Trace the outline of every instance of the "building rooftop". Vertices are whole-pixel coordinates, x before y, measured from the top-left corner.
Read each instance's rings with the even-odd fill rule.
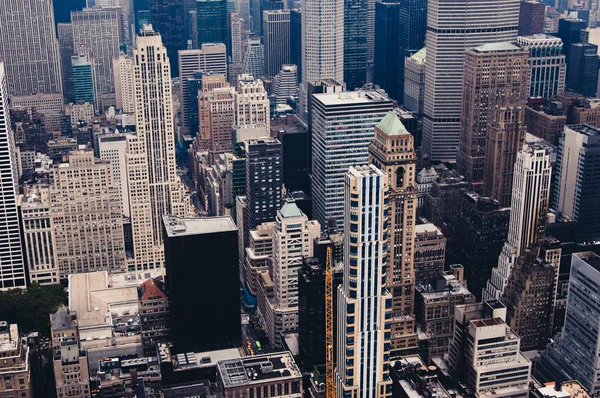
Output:
[[[164,286],[163,288],[162,283],[157,280],[153,279],[148,279],[140,285],[139,289],[140,295],[140,300],[144,301],[154,299],[166,299],[167,297],[164,291]]]
[[[17,350],[19,337],[18,328],[17,324],[9,324],[5,321],[0,321],[0,352],[14,351]]]
[[[579,124],[575,125],[570,125],[564,126],[567,128],[576,132],[589,136],[600,136],[600,128],[595,127],[587,124]]]
[[[541,387],[536,388],[537,392],[543,397],[560,398],[567,398],[571,397],[584,398],[590,398],[591,396],[587,390],[576,381],[565,381],[567,382],[560,383],[552,382],[546,383]]]
[[[595,253],[591,251],[586,251],[588,252],[573,253],[575,254],[572,254],[576,256],[592,267],[597,271],[600,272],[600,256],[599,256]]]
[[[391,111],[386,114],[386,116],[375,126],[389,136],[406,135],[411,135],[404,126],[400,120],[395,112]]]
[[[426,47],[424,47],[418,51],[409,58],[419,63],[421,63],[421,64],[426,62]]]
[[[504,51],[510,51],[521,50],[521,48],[515,45],[510,42],[500,42],[498,43],[489,43],[473,48],[477,52],[483,52]]]
[[[172,216],[163,216],[163,221],[168,237],[206,234],[233,231],[237,231],[237,227],[230,216],[197,218],[183,218]]]
[[[326,106],[344,105],[345,106],[370,103],[375,102],[392,102],[383,92],[372,90],[364,91],[366,90],[358,90],[356,91],[345,91],[338,93],[327,93],[313,94],[313,98],[317,100]]]
[[[63,305],[53,314],[50,315],[51,327],[52,331],[66,330],[75,329],[76,325],[72,318],[69,314],[69,309]]]
[[[441,231],[432,223],[429,223],[425,224],[420,224],[415,226],[415,234],[420,234],[437,232],[437,235],[443,235]]]
[[[222,384],[226,388],[232,388],[241,386],[294,378],[300,379],[302,375],[293,359],[292,355],[288,352],[278,353],[220,361],[217,365]]]
[[[547,45],[555,45],[559,44],[562,45],[562,39],[558,38],[558,37],[542,33],[541,34],[537,34],[529,36],[519,36],[517,39],[518,43],[524,45],[540,44]]]
[[[304,215],[301,211],[297,206],[294,199],[290,198],[286,198],[288,199],[285,199],[284,203],[280,211],[281,216],[285,218],[292,217],[303,217]]]

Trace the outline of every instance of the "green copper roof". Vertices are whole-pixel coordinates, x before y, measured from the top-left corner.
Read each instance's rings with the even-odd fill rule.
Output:
[[[406,129],[394,111],[389,111],[386,115],[376,126],[378,128],[389,136],[410,134]]]
[[[294,199],[286,199],[280,211],[281,215],[285,218],[290,217],[301,217],[304,215],[303,214],[297,206]]]

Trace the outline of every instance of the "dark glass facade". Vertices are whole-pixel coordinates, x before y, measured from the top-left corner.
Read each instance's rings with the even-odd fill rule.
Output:
[[[297,65],[297,71],[298,81],[301,81],[302,71],[302,49],[301,42],[302,38],[301,29],[301,13],[299,9],[295,10],[290,10],[290,63]]]
[[[227,4],[226,0],[202,0],[197,2],[197,7],[196,14],[197,18],[198,44],[199,49],[204,43],[227,43]]]
[[[404,65],[405,59],[411,56],[424,47],[427,24],[427,0],[404,0],[400,2],[398,19],[399,23],[398,28],[398,71],[397,76],[398,80],[397,99],[400,104],[403,103],[404,95]]]
[[[201,226],[202,219],[195,219],[191,222],[199,224],[197,233],[186,232],[173,234],[167,232],[169,225],[164,226],[164,240],[166,275],[166,282],[170,302],[174,348],[176,352],[198,352],[240,347],[241,343],[241,319],[239,299],[239,274],[238,251],[233,249],[238,247],[238,233],[236,228],[213,228]],[[166,223],[171,218],[165,217]]]
[[[186,49],[184,8],[183,5],[183,0],[150,0],[150,16],[151,22],[155,31],[161,34],[163,44],[167,50],[171,68],[171,76],[177,76],[179,70],[178,63],[178,51]]]
[[[344,0],[344,79],[347,91],[352,91],[356,88],[360,88],[366,83],[367,67],[367,34],[368,0]]]
[[[576,92],[587,97],[595,97],[597,89],[599,64],[598,46],[590,43],[578,43],[571,45],[570,54],[567,65],[566,86]]]
[[[373,81],[388,93],[387,94],[393,99],[398,99],[398,61],[399,57],[398,52],[398,35],[399,29],[398,22],[400,2],[377,2],[375,5],[375,21],[374,68]]]

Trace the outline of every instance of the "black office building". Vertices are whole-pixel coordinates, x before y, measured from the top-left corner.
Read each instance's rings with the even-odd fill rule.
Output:
[[[301,11],[299,8],[294,10],[290,10],[290,63],[297,65],[297,71],[298,81],[301,81],[302,73],[302,52]]]
[[[374,65],[373,82],[381,87],[393,99],[398,99],[398,69],[399,57],[398,53],[399,39],[398,33],[399,29],[398,23],[400,4],[399,2],[377,2],[375,5],[375,22]]]
[[[425,39],[427,24],[427,0],[405,0],[400,3],[398,21],[399,21],[398,30],[399,39],[398,54],[398,74],[397,72],[398,83],[397,87],[398,103],[402,104],[404,99],[404,84],[405,86],[404,71],[405,59],[408,58],[425,46]]]
[[[186,43],[184,9],[183,0],[150,0],[150,16],[151,22],[155,31],[161,34],[162,42],[166,49],[169,58],[171,69],[171,76],[177,76],[179,70],[178,63],[178,51],[186,49]]]
[[[577,43],[571,45],[570,54],[568,59],[566,81],[567,87],[576,92],[587,97],[595,97],[597,89],[599,66],[598,46],[590,43]]]
[[[198,0],[196,4],[197,27],[198,35],[198,46],[200,47],[205,43],[227,43],[228,38],[227,25],[228,27],[227,16],[227,4],[226,0]]]
[[[586,29],[587,27],[587,23],[580,19],[559,19],[559,25],[558,32],[556,36],[562,39],[563,45],[563,51],[565,55],[567,64],[567,69],[568,71],[569,64],[571,45],[576,44],[581,42],[581,30]]]
[[[366,31],[368,15],[368,0],[344,0],[344,80],[348,91],[352,91],[356,88],[360,88],[366,83],[368,54],[367,51],[367,33]]]
[[[483,287],[484,287],[491,275],[492,268],[497,267],[498,259],[508,235],[508,227],[510,216],[510,208],[500,208],[499,202],[487,197],[482,197],[474,193],[466,193],[461,204],[461,212],[455,223],[454,237],[450,241],[450,249],[448,253],[448,259],[453,263],[461,263],[465,270],[465,278],[468,283],[469,290],[480,300]]]
[[[308,175],[308,152],[309,150],[307,136],[307,130],[300,125],[293,125],[289,126],[282,126],[276,129],[276,135],[282,145],[283,165],[283,182],[288,191],[302,191],[306,193],[310,192],[310,179]],[[272,127],[272,137],[275,131]]]
[[[240,282],[239,277],[238,248],[238,231],[231,217],[183,218],[163,216],[163,227],[166,274],[166,282],[170,303],[174,349],[177,353],[188,352],[199,352],[240,347],[241,343],[241,319],[239,299]]]

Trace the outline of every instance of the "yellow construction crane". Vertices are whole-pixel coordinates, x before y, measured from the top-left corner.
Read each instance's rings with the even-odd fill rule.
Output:
[[[334,379],[333,354],[334,356],[333,347],[333,289],[332,266],[332,249],[330,245],[327,249],[326,257],[325,280],[325,306],[326,328],[326,347],[327,351],[326,364],[326,398],[335,398],[336,394]]]

